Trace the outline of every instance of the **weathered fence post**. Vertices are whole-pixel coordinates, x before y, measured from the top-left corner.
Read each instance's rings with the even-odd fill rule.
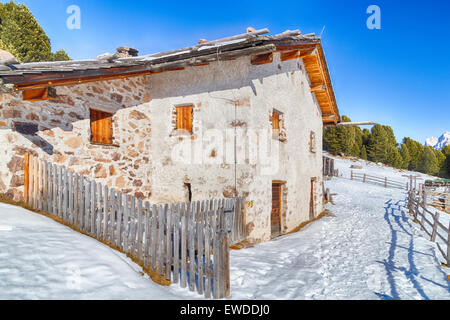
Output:
[[[351,170],[351,180],[353,180],[353,170]]]
[[[385,182],[384,185],[386,189],[387,187],[387,177],[385,177]]]
[[[450,193],[447,193],[446,197],[445,198],[444,211],[449,212],[450,214]]]
[[[223,288],[222,293],[223,293],[222,297],[227,299],[230,295],[230,280],[229,257],[229,245],[228,241],[227,232],[222,230],[221,235],[221,249],[220,247],[221,253],[221,279],[222,283],[221,288]]]
[[[24,158],[24,201],[27,203],[29,203],[29,154],[27,153],[25,153]]]
[[[434,242],[435,242],[437,231],[439,218],[441,213],[437,212],[436,213],[433,217],[434,218],[434,222],[431,237],[431,241]]]
[[[446,263],[447,267],[450,267],[450,221],[448,227],[447,231],[449,231],[447,235],[447,248]]]

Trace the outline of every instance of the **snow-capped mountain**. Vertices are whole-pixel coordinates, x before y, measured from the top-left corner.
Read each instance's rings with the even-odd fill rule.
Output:
[[[430,146],[431,146],[436,149],[443,149],[445,146],[450,145],[450,132],[445,132],[443,135],[438,138],[433,137],[426,139],[426,141],[425,145]]]

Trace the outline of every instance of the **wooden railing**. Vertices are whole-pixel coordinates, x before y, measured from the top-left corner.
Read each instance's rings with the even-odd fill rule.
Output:
[[[351,173],[350,179],[353,180],[359,180],[365,183],[375,183],[383,185],[386,189],[388,187],[395,188],[399,188],[408,190],[408,183],[404,183],[396,181],[390,180],[386,177],[381,177],[365,174],[367,173],[357,173],[352,170]]]
[[[188,286],[190,291],[196,291],[208,298],[224,298],[230,296],[229,245],[244,240],[246,235],[244,226],[242,198],[221,199],[168,204],[153,204],[104,186],[81,175],[51,163],[26,154],[24,159],[25,169],[25,196],[27,203],[36,209],[44,212],[76,230],[86,234],[126,254],[148,270],[153,271],[184,288]]]
[[[440,222],[440,212],[433,212],[427,209],[424,201],[425,197],[423,192],[412,189],[408,193],[408,207],[409,211],[414,217],[414,221],[418,223],[423,231],[429,236],[431,241],[436,242],[438,248],[445,260],[448,267],[450,267],[450,222],[448,228]],[[441,245],[438,239],[441,239],[442,246],[446,245],[446,251]],[[441,235],[440,231],[444,231],[445,235]],[[431,227],[431,231],[426,229]],[[430,216],[431,221],[427,216]]]
[[[434,207],[442,211],[444,211],[450,213],[450,191],[444,192],[439,192],[431,190],[428,186],[425,186],[423,190],[425,192],[425,196],[424,201],[426,205],[429,205]]]

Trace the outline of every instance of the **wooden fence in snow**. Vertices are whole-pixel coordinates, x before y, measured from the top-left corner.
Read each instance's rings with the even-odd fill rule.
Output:
[[[408,207],[409,211],[414,217],[414,221],[418,223],[423,231],[429,236],[431,241],[436,242],[438,248],[445,260],[448,267],[450,267],[450,222],[448,228],[440,222],[440,212],[432,212],[426,208],[426,195],[421,188],[420,192],[415,189],[410,189],[408,195]],[[438,238],[442,241],[442,245],[446,244],[446,250],[439,244]],[[441,235],[440,231],[444,231],[445,235]],[[426,229],[431,227],[431,231]],[[430,216],[431,221],[427,216]]]
[[[370,175],[363,173],[357,173],[352,170],[351,173],[350,179],[353,180],[360,180],[365,183],[375,183],[384,185],[385,188],[391,187],[392,188],[397,188],[404,189],[408,190],[408,183],[404,183],[396,181],[390,180],[386,177],[381,177]]]
[[[438,192],[427,186],[424,186],[423,188],[425,205],[429,205],[432,206],[442,211],[444,211],[450,213],[450,190],[449,190],[445,192]]]
[[[183,288],[188,287],[190,291],[196,291],[208,298],[222,298],[230,296],[229,253],[229,245],[246,239],[243,217],[243,198],[220,199],[161,205],[153,204],[109,188],[67,169],[26,154],[24,159],[25,169],[25,196],[27,203],[36,209],[48,213],[74,229],[91,236],[126,254],[140,263],[144,268],[158,273],[174,283],[179,283]]]

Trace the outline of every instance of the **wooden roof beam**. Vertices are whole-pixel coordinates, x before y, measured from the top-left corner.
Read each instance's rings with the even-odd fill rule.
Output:
[[[326,91],[327,89],[326,85],[324,84],[320,84],[316,85],[312,85],[310,90],[312,91],[310,92],[313,92]]]

